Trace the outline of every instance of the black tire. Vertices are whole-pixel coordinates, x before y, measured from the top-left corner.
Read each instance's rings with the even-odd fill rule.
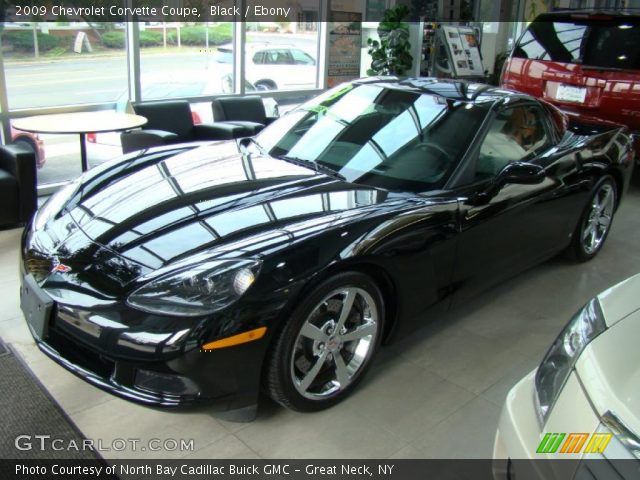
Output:
[[[570,257],[574,260],[580,262],[585,262],[590,260],[596,256],[603,246],[610,231],[617,204],[618,194],[616,184],[613,178],[609,175],[606,175],[597,181],[592,190],[587,203],[572,237],[571,243],[567,251]],[[610,191],[611,198],[606,201],[610,204],[609,219],[605,227],[602,226],[602,221],[594,223],[594,215],[598,215],[596,206],[596,202],[603,200],[603,195]],[[597,229],[602,228],[602,232],[597,230],[598,241],[590,249],[589,242],[585,238],[589,228],[595,225]],[[603,215],[597,218],[603,218]]]
[[[376,283],[369,276],[356,272],[344,272],[329,278],[320,284],[301,300],[282,330],[274,340],[267,359],[264,381],[265,390],[272,399],[282,405],[293,410],[307,412],[323,410],[337,404],[349,395],[365,375],[380,344],[384,328],[384,299]],[[340,315],[349,295],[354,296],[341,332],[345,336],[343,340],[340,332],[336,333],[340,324]],[[327,334],[324,340],[311,338],[301,332],[304,326],[306,331],[310,326],[315,327],[314,332]],[[352,340],[345,339],[373,329],[372,320],[375,316],[376,327],[373,335]],[[307,390],[303,385],[316,365],[320,365]],[[309,367],[306,372],[299,370],[300,364],[308,361]],[[354,374],[348,378],[344,376],[350,367]],[[355,355],[356,346],[360,353],[367,348],[364,355]],[[340,379],[339,370],[343,371],[344,388]],[[373,303],[373,308],[367,308],[368,303]],[[306,378],[297,378],[298,373]],[[338,368],[339,362],[343,368]]]
[[[254,85],[257,91],[264,91],[275,90],[277,89],[277,85],[273,81],[269,80],[258,80]]]

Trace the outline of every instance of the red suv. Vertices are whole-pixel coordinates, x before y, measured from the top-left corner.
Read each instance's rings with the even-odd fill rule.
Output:
[[[640,16],[621,13],[599,13],[555,12],[538,16],[526,29],[515,46],[503,69],[501,80],[502,86],[543,98],[566,111],[624,124],[635,134],[640,133]]]

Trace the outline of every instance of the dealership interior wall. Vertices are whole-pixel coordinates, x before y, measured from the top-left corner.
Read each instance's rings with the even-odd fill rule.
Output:
[[[84,436],[111,444],[117,438],[194,438],[194,451],[140,452],[130,448],[100,452],[106,458],[327,458],[490,458],[500,411],[509,389],[536,366],[571,315],[597,293],[639,272],[640,190],[636,179],[620,208],[605,248],[592,262],[577,265],[559,257],[523,273],[444,318],[438,318],[414,334],[382,349],[366,379],[349,400],[321,413],[297,414],[263,398],[255,422],[233,423],[221,413],[202,408],[183,412],[154,410],[116,398],[78,379],[37,351],[19,306],[19,264],[21,228],[0,230],[0,289],[4,301],[0,313],[0,337],[20,358]],[[329,87],[328,27],[317,19],[330,17],[332,11],[358,13],[362,19],[361,75],[367,70],[366,38],[375,37],[377,22],[367,20],[394,2],[366,0],[361,2],[300,0],[298,21],[286,25],[222,22],[206,26],[206,46],[192,40],[196,25],[124,23],[105,26],[68,22],[64,24],[5,24],[0,53],[0,119],[4,143],[9,143],[17,133],[11,126],[13,120],[39,114],[124,110],[131,101],[187,99],[203,122],[211,121],[209,103],[216,96],[254,94],[275,100],[281,114]],[[543,1],[472,1],[475,17],[489,21],[472,22],[482,31],[482,61],[489,74],[493,73],[496,56],[511,46],[537,8],[550,7]],[[274,89],[252,84],[251,44],[291,45],[315,59],[301,83]],[[45,154],[37,174],[40,201],[81,174],[77,135],[40,134]],[[109,135],[99,135],[88,143],[90,167],[120,156],[119,146]],[[434,8],[447,12],[453,22],[460,13],[462,2],[433,1]],[[212,59],[228,48],[228,70],[218,73]],[[422,42],[423,27],[412,23],[412,44]],[[77,41],[79,31],[84,34],[76,53],[63,46]],[[556,8],[573,6],[574,1],[555,1]],[[33,37],[40,37],[38,52],[33,50]]]

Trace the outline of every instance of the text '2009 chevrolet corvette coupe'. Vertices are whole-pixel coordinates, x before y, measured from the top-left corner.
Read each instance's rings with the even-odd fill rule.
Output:
[[[623,127],[571,122],[556,108],[526,95],[480,85],[422,79],[376,78],[340,85],[292,111],[253,138],[201,146],[183,145],[138,152],[95,168],[51,198],[24,233],[22,251],[22,309],[41,351],[92,384],[125,398],[152,405],[176,406],[214,400],[229,410],[255,406],[260,386],[280,404],[303,412],[329,407],[344,398],[363,376],[380,344],[509,276],[565,250],[582,262],[597,254],[606,238],[617,206],[628,185],[633,162],[630,140]]]

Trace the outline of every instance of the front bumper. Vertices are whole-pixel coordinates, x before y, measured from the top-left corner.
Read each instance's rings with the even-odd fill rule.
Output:
[[[166,407],[177,406],[184,406],[192,404],[198,399],[197,395],[189,396],[169,395],[144,391],[138,388],[133,388],[125,385],[119,384],[114,376],[103,376],[82,366],[80,362],[76,363],[66,358],[59,352],[49,344],[39,339],[35,339],[37,347],[50,358],[63,367],[89,383],[103,390],[120,397],[140,403],[155,406],[162,406]]]
[[[538,453],[538,449],[546,434],[558,433],[568,435],[592,435],[598,428],[600,422],[574,371],[569,375],[543,425],[540,422],[536,406],[535,369],[516,384],[508,394],[501,414],[494,444],[494,475],[496,479],[557,479],[574,478],[581,463],[587,456],[580,447],[575,451],[565,452],[561,449]]]
[[[494,442],[493,461],[494,476],[497,480],[510,478],[513,465],[509,463],[514,459],[525,460],[533,460],[541,434],[541,431],[534,402],[535,388],[535,369],[526,376],[512,388],[508,394],[500,416],[499,423]]]
[[[565,478],[573,478],[573,475],[563,476],[569,472],[573,472],[572,462],[561,461],[549,462],[550,457],[545,454],[536,453],[539,443],[543,437],[543,432],[535,405],[535,377],[536,369],[528,374],[509,391],[502,410],[494,442],[493,461],[493,468],[494,480],[512,480],[516,479],[537,480],[551,480]]]
[[[124,312],[122,306],[104,307],[97,310],[86,310],[52,301],[45,291],[26,275],[22,277],[21,305],[35,341],[40,350],[64,368],[91,384],[116,396],[142,404],[159,407],[180,407],[206,403],[220,410],[236,410],[254,406],[257,402],[262,361],[266,351],[267,337],[245,344],[213,351],[204,351],[199,348],[207,339],[211,339],[211,329],[206,326],[212,323],[226,323],[224,318],[192,320],[159,317],[137,312]],[[137,317],[136,324],[126,324],[127,313]],[[43,320],[37,321],[39,310]]]

